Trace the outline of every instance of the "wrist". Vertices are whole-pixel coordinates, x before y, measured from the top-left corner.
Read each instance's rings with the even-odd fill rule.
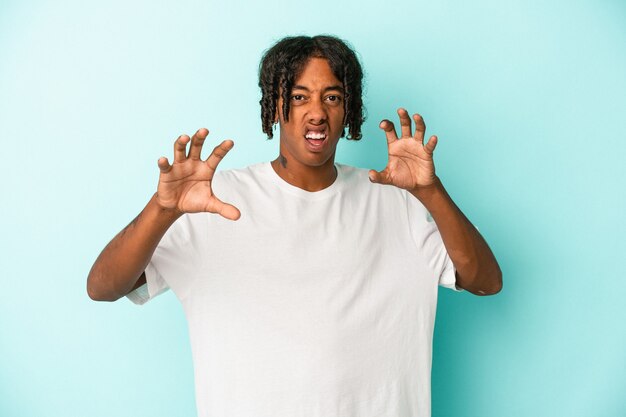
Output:
[[[158,192],[151,197],[150,202],[153,206],[156,213],[159,217],[162,217],[173,221],[185,214],[176,207],[167,207],[163,205],[160,201],[158,197]]]
[[[445,190],[439,178],[435,176],[433,181],[431,184],[420,186],[418,186],[413,189],[408,191],[421,202],[425,205],[432,200],[437,197],[445,194]]]

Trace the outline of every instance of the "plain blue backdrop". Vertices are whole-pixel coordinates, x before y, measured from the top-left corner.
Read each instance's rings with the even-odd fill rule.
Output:
[[[115,303],[96,303],[87,298],[85,283],[88,271],[103,246],[141,210],[156,188],[159,156],[172,156],[172,141],[180,134],[210,128],[209,143],[231,138],[236,145],[221,167],[239,167],[276,157],[278,140],[267,141],[261,133],[257,68],[262,51],[284,35],[331,33],[347,39],[358,51],[366,72],[367,120],[361,142],[341,141],[337,161],[381,170],[386,162],[386,142],[376,126],[401,106],[424,115],[428,132],[441,138],[435,156],[438,173],[453,198],[485,236],[503,267],[505,286],[498,296],[484,297],[440,291],[433,370],[433,417],[616,417],[626,415],[626,309],[624,304],[626,87],[626,3],[622,1],[414,1],[376,2],[319,0],[315,2],[283,1],[41,1],[0,0],[0,135],[2,154],[0,292],[0,417],[123,416],[195,416],[193,373],[187,330],[181,307],[171,292],[139,308],[125,298]]]

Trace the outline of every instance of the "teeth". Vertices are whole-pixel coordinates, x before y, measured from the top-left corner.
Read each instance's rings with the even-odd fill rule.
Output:
[[[327,136],[323,133],[307,133],[305,137],[308,139],[323,139]]]

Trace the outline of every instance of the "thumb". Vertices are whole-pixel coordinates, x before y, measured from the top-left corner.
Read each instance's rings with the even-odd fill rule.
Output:
[[[369,170],[368,175],[370,182],[375,183],[384,184],[388,184],[390,183],[388,178],[387,171],[386,169],[380,172],[373,170]]]
[[[209,211],[218,214],[227,219],[232,220],[238,220],[241,214],[239,210],[234,206],[230,204],[222,202],[219,198],[213,196],[211,206],[209,207]]]
[[[239,219],[241,215],[239,209],[232,205],[227,203],[224,203],[219,213],[221,216],[227,219],[232,220],[234,221]]]

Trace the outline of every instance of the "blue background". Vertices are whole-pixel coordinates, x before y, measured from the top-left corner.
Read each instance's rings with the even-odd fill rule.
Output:
[[[376,126],[381,119],[393,117],[398,106],[424,115],[428,132],[441,138],[435,155],[438,173],[458,205],[479,228],[498,257],[504,273],[504,290],[492,298],[441,290],[436,328],[433,376],[433,417],[626,416],[626,309],[624,304],[626,85],[626,3],[622,1],[413,1],[377,2],[322,0],[307,2],[270,0],[261,2],[191,1],[0,1],[0,134],[2,158],[0,292],[0,417],[113,416],[195,416],[193,371],[184,313],[171,292],[140,308],[125,299],[112,304],[89,301],[84,287],[88,270],[104,245],[140,211],[156,189],[159,156],[172,156],[172,141],[203,126],[210,128],[209,142],[232,138],[237,145],[221,165],[226,169],[275,158],[279,141],[267,141],[261,133],[257,68],[262,51],[287,34],[333,33],[349,40],[359,53],[366,72],[368,117],[362,142],[341,141],[337,161],[380,170],[386,163],[386,142]]]

